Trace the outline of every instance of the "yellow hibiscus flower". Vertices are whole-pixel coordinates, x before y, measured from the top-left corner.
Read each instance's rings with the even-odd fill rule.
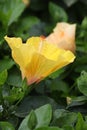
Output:
[[[27,82],[29,85],[35,82],[39,82],[40,81],[55,71],[74,61],[75,57],[73,53],[71,51],[58,48],[57,46],[46,41],[46,40],[39,37],[32,37],[28,39],[26,43],[23,44],[21,38],[17,38],[13,37],[14,38],[10,38],[6,36],[5,35],[5,39],[12,50],[12,56],[15,61],[20,67],[21,73],[22,73],[22,77],[27,79]]]

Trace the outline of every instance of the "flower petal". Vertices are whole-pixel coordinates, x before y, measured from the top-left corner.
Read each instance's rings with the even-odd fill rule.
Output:
[[[54,28],[53,33],[50,34],[46,39],[48,42],[56,44],[58,47],[66,50],[72,50],[70,51],[75,52],[76,47],[75,44],[75,36],[76,24],[70,24],[62,22],[63,23],[58,23],[56,27]]]
[[[21,38],[17,38],[13,37],[14,38],[10,38],[6,36],[4,37],[11,49],[15,48],[13,47],[19,48],[22,44],[22,39]]]
[[[42,55],[38,53],[35,53],[33,54],[31,62],[27,66],[25,69],[26,70],[21,72],[23,72],[22,75],[25,75],[27,78],[29,84],[34,83],[32,82],[37,82],[43,79],[53,72],[62,67],[63,67],[68,64],[72,62],[73,62],[73,61],[75,57],[70,51],[69,51],[65,52],[65,53],[61,55],[61,52],[60,55],[59,54],[58,59],[56,60],[57,61],[48,59]]]
[[[28,44],[34,47],[36,51],[47,58],[52,60],[56,60],[58,57],[58,55],[59,57],[61,53],[62,54],[66,51],[63,49],[57,48],[59,47],[51,43],[49,43],[45,40],[39,37],[32,37],[29,39],[28,40],[26,44]]]

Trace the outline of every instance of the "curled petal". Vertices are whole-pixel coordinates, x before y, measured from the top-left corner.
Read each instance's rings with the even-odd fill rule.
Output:
[[[76,24],[70,24],[62,22],[63,23],[58,23],[55,28],[54,27],[53,33],[52,33],[47,37],[46,38],[47,41],[51,43],[55,44],[60,48],[67,50],[69,50],[73,52],[75,52],[76,47],[75,44],[75,36]]]
[[[14,38],[10,38],[6,36],[4,37],[11,49],[15,48],[13,47],[19,48],[22,44],[22,39],[21,38],[17,38],[13,37]]]

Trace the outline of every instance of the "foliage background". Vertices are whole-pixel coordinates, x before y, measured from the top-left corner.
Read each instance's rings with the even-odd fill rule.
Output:
[[[87,72],[87,1],[85,0],[33,0],[29,1],[29,5],[22,2],[27,0],[9,0],[0,0],[0,129],[5,130],[24,130],[26,127],[26,130],[83,130],[87,130]],[[11,51],[5,41],[4,38],[5,35],[18,37],[22,37],[23,41],[26,41],[27,38],[33,36],[38,36],[42,35],[46,36],[52,32],[52,30],[58,22],[64,22],[62,21],[70,23],[77,23],[76,38],[76,58],[75,62],[61,69],[54,73],[38,84],[27,87],[26,80],[22,81],[21,76],[19,69],[19,66],[15,64],[11,56]]]

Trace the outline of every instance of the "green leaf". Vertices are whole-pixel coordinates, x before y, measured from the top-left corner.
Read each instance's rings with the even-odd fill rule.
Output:
[[[9,69],[15,64],[13,60],[8,58],[6,59],[4,59],[0,60],[0,72],[4,71],[6,68],[8,70]]]
[[[49,76],[50,78],[55,79],[55,78],[60,76],[60,74],[62,74],[65,70],[65,68],[61,68],[63,69],[60,69],[55,72],[54,72],[50,75]]]
[[[13,125],[8,122],[2,122],[1,120],[0,125],[0,130],[15,130],[13,126],[11,126]]]
[[[67,84],[65,84],[67,83],[61,80],[56,78],[57,79],[52,80],[51,84],[50,85],[51,91],[57,91],[62,92],[66,94],[68,93],[69,89]]]
[[[24,10],[26,6],[22,1],[23,0],[11,0],[9,3],[9,0],[1,0],[0,3],[0,19],[4,26],[5,27],[9,26],[10,25],[15,21],[17,20],[17,19],[21,14]]]
[[[78,115],[78,120],[76,126],[76,130],[87,130],[87,123],[84,122],[86,121],[84,121],[82,116],[79,112]]]
[[[67,111],[63,109],[59,109],[55,110],[55,111],[53,115],[53,118],[52,125],[55,125],[59,127],[64,127],[68,125],[71,126],[75,123],[77,118],[77,114],[76,113]]]
[[[55,22],[66,21],[67,21],[68,17],[66,13],[63,8],[51,2],[49,4],[49,11],[51,16],[51,20],[52,18],[53,22],[57,23]]]
[[[30,117],[28,121],[28,125],[31,130],[33,130],[35,127],[37,123],[37,119],[36,114],[34,111],[31,111],[32,115],[31,113]]]
[[[87,17],[85,17],[82,22],[81,24],[81,28],[86,29],[87,29]]]
[[[13,4],[15,5],[15,8],[14,6],[10,16],[8,23],[8,27],[10,25],[21,15],[25,8],[25,6],[22,2],[21,0],[16,0],[14,2]],[[16,4],[15,2],[16,1]]]
[[[55,126],[51,127],[41,127],[34,130],[64,130],[64,129],[57,127],[53,127]]]
[[[87,95],[87,72],[83,71],[82,70],[81,75],[77,80],[77,84],[79,91],[85,95],[86,97]]]
[[[37,123],[36,128],[38,128],[42,126],[48,126],[51,120],[52,116],[52,109],[50,105],[48,104],[46,105],[45,105],[35,110],[35,112],[37,119]]]
[[[1,24],[0,26],[0,45],[3,43],[4,39],[4,37],[7,33],[6,27],[5,29]]]
[[[15,115],[19,117],[24,117],[33,109],[39,108],[39,107],[44,105],[47,104],[51,104],[52,108],[55,109],[57,108],[57,103],[52,99],[46,96],[42,96],[36,95],[38,96],[29,96],[24,98],[24,100],[22,100],[22,101],[16,110]]]
[[[12,68],[11,70],[10,68],[9,74],[7,80],[7,82],[8,84],[13,86],[20,87],[22,86],[22,78],[20,72],[18,68]]]
[[[32,129],[37,128],[43,126],[48,126],[51,120],[52,112],[51,106],[48,104],[46,105],[45,105],[35,110],[36,111],[31,111],[29,115],[25,117],[26,118],[22,121],[21,125],[20,125],[18,130],[25,130],[23,129],[30,130],[34,130]]]
[[[18,129],[19,130],[33,130],[37,122],[37,119],[34,111],[31,111],[29,115],[25,117],[25,118],[21,123]]]
[[[1,72],[0,75],[0,85],[3,85],[5,82],[7,78],[7,70],[5,70]]]

